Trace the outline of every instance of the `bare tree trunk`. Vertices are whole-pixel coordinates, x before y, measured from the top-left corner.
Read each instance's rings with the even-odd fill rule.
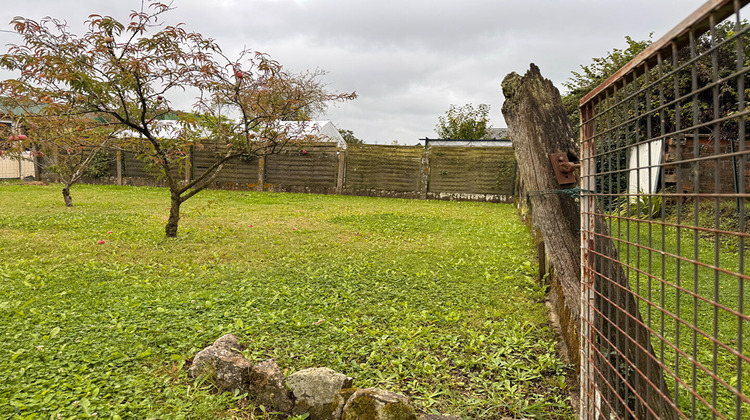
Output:
[[[167,224],[165,228],[165,232],[167,237],[177,237],[178,225],[180,218],[180,206],[183,201],[180,195],[173,191],[171,194],[171,201],[170,212]]]
[[[502,111],[508,126],[518,164],[519,182],[528,194],[528,202],[531,209],[533,227],[541,231],[555,275],[551,283],[551,300],[560,320],[564,340],[573,363],[578,363],[579,334],[578,330],[580,287],[580,207],[572,195],[553,193],[562,188],[558,183],[549,159],[550,153],[565,153],[575,162],[578,158],[578,148],[558,91],[549,80],[542,78],[539,70],[533,63],[528,73],[523,77],[515,73],[508,74],[502,83],[503,91],[506,98]]]
[[[62,189],[62,193],[64,200],[64,202],[67,207],[73,207],[73,203],[72,198],[70,194],[70,187],[71,186],[67,185]]]
[[[210,185],[217,177],[222,170],[227,161],[241,157],[238,155],[233,156],[229,155],[222,160],[216,163],[207,169],[199,177],[181,186],[179,181],[171,177],[168,166],[163,167],[165,175],[167,179],[171,195],[171,203],[169,219],[165,228],[166,237],[177,237],[178,225],[180,217],[180,205],[184,202]]]

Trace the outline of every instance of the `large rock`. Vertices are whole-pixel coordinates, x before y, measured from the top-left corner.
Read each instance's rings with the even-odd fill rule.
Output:
[[[241,345],[238,339],[235,335],[231,334],[225,334],[225,335],[216,340],[213,344],[214,347],[219,347],[227,349],[232,350],[240,351],[245,349],[245,346]]]
[[[417,416],[414,408],[410,403],[407,397],[395,393],[374,388],[358,389],[349,399],[343,409],[341,420],[417,420]]]
[[[309,412],[309,420],[330,420],[337,419],[336,412],[337,402],[336,398],[341,390],[352,386],[352,378],[326,367],[303,369],[286,378],[286,385],[293,392],[295,400],[292,413],[297,416]]]
[[[274,410],[285,413],[291,413],[293,408],[291,393],[286,387],[284,383],[284,375],[273,359],[269,359],[252,367],[249,379],[248,387],[250,395],[256,402]]]
[[[353,394],[359,389],[356,388],[345,388],[338,392],[336,399],[336,407],[334,411],[333,417],[336,419],[341,419],[344,407]]]
[[[246,391],[251,364],[239,351],[241,348],[238,340],[233,334],[228,334],[218,339],[214,344],[204,349],[194,356],[192,365],[187,372],[189,377],[207,381],[213,384],[219,389],[225,391],[231,391],[238,390],[242,392]]]

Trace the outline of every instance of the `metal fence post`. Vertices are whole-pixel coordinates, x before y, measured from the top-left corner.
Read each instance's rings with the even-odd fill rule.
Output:
[[[419,193],[421,199],[426,199],[429,187],[430,173],[430,162],[431,152],[432,148],[425,144],[421,160],[419,185],[420,189]]]
[[[346,161],[346,156],[348,148],[346,149],[338,148],[337,153],[337,176],[336,193],[341,195],[345,183]]]
[[[266,156],[262,155],[258,157],[258,178],[257,191],[261,191],[261,192],[265,190],[265,180]]]
[[[34,177],[35,181],[41,181],[41,172],[40,168],[38,155],[36,146],[32,146],[32,158],[34,173]]]
[[[123,172],[122,151],[118,150],[116,153],[116,181],[118,186],[122,186],[123,184]]]
[[[581,316],[580,331],[580,371],[579,375],[580,383],[580,419],[595,418],[594,407],[594,397],[595,389],[592,379],[592,356],[589,346],[593,341],[592,327],[594,320],[593,310],[594,304],[593,290],[595,278],[593,255],[595,237],[594,233],[595,219],[593,212],[595,206],[594,195],[589,193],[595,191],[595,183],[592,179],[595,175],[594,144],[591,138],[593,132],[591,118],[592,114],[590,107],[581,110],[581,126],[580,130],[581,142],[581,187],[582,191],[581,202],[581,276],[582,282],[581,287],[580,312]]]

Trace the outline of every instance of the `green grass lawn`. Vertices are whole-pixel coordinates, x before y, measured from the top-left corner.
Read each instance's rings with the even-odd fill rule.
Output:
[[[572,418],[568,397],[570,368],[558,359],[541,289],[534,280],[537,271],[532,238],[511,205],[206,190],[184,204],[178,239],[165,239],[163,231],[170,203],[167,189],[80,185],[71,190],[76,207],[64,208],[59,186],[24,186],[7,182],[0,187],[0,418],[240,418],[268,418],[243,395],[217,394],[208,385],[198,386],[185,377],[189,360],[199,350],[225,333],[233,332],[249,345],[245,355],[255,363],[273,357],[287,374],[307,367],[328,366],[355,378],[355,387],[380,387],[411,396],[421,413],[437,412],[488,419],[504,417]]]
[[[667,227],[634,221],[613,222],[612,229],[614,236],[641,246],[619,242],[620,259],[629,266],[630,286],[642,299],[652,301],[653,306],[640,301],[641,315],[646,323],[665,339],[652,334],[652,343],[656,353],[670,370],[665,375],[673,399],[688,416],[694,415],[698,418],[711,418],[712,413],[708,406],[715,406],[720,414],[730,418],[750,419],[750,409],[744,401],[738,401],[744,412],[738,418],[736,409],[738,402],[731,388],[739,389],[746,396],[750,395],[750,365],[736,356],[731,350],[747,355],[747,350],[750,346],[750,323],[727,311],[701,299],[717,302],[730,310],[747,315],[750,307],[750,288],[742,278],[674,257],[673,254],[732,272],[748,275],[748,261],[750,254],[746,249],[740,250],[738,236],[712,234],[685,228]],[[719,219],[725,226],[714,226],[715,219],[706,215],[712,207],[702,206],[699,212],[690,213],[690,206],[679,224],[685,226],[701,226],[735,231],[738,225],[729,218]],[[675,374],[686,383],[678,386],[678,397],[675,401]],[[666,280],[668,284],[649,277],[647,273]],[[664,255],[655,251],[649,252],[647,248],[667,251]],[[726,207],[734,210],[734,202],[728,202]],[[715,373],[725,384],[711,378]],[[677,223],[676,217],[671,216],[667,222]],[[690,292],[677,291],[676,284]],[[686,324],[676,321],[675,316],[680,317]],[[742,342],[739,333],[741,324],[743,329]],[[698,395],[688,391],[686,386],[695,390]],[[708,372],[698,367],[694,361],[702,365]],[[674,347],[678,347],[685,354],[680,354]],[[736,210],[733,214],[736,223]]]

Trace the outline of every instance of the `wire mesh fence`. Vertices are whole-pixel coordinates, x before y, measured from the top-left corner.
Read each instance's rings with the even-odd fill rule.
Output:
[[[581,374],[581,418],[594,419],[750,419],[750,326],[748,257],[750,178],[750,147],[746,138],[750,102],[750,24],[740,16],[747,1],[710,1],[581,101],[582,171],[582,256],[583,260]]]

